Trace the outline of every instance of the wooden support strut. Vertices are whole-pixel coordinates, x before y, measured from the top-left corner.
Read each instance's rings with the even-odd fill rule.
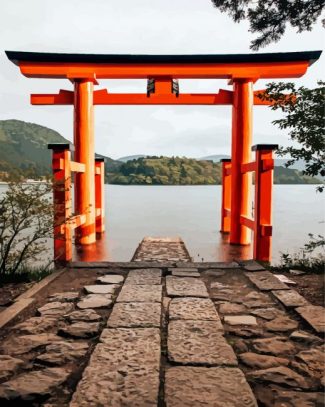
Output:
[[[234,80],[234,94],[232,120],[232,144],[231,189],[231,211],[230,244],[248,245],[251,240],[251,232],[248,227],[240,222],[241,216],[249,217],[251,210],[251,191],[252,177],[250,173],[242,173],[242,165],[251,161],[250,160],[252,137],[252,119],[253,97],[253,84],[251,80],[248,79],[244,80]]]
[[[279,147],[276,145],[257,145],[252,147],[252,150],[255,151],[256,157],[255,188],[254,239],[253,257],[258,260],[268,262],[271,260],[272,244],[272,195],[274,164],[273,155],[273,151]]]
[[[239,219],[240,225],[244,226],[254,232],[253,251],[253,258],[257,260],[270,262],[271,258],[272,222],[272,198],[273,176],[274,165],[273,152],[279,146],[268,144],[262,144],[251,147],[256,153],[255,161],[253,162],[242,164],[241,169],[241,173],[255,172],[255,208],[253,218],[249,216],[241,214]],[[221,227],[221,232],[229,232],[228,228],[231,212],[228,195],[231,189],[232,175],[232,164],[230,159],[225,159],[220,161],[222,162],[222,178],[223,182],[222,187]]]
[[[49,144],[48,148],[53,150],[52,156],[53,176],[53,192],[54,214],[54,259],[56,263],[64,263],[72,259],[71,229],[67,225],[68,220],[71,216],[72,212],[71,189],[71,172],[70,167],[72,145],[68,144]]]
[[[221,233],[230,233],[230,223],[231,201],[231,159],[221,159],[222,167],[222,197],[221,220]]]
[[[77,173],[75,177],[75,214],[86,214],[86,222],[76,230],[75,237],[78,244],[91,244],[96,241],[95,226],[95,188],[94,179],[95,175],[94,146],[94,120],[93,97],[93,79],[81,79],[75,81],[74,102],[74,132],[75,160],[84,165],[84,172]]]
[[[105,158],[95,158],[95,195],[96,217],[96,233],[103,233],[105,230],[105,198],[104,194],[105,162]]]

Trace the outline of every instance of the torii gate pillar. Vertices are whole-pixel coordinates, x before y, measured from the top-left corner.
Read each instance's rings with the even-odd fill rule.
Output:
[[[232,117],[232,165],[231,198],[230,243],[243,245],[250,244],[251,240],[251,230],[241,223],[241,216],[251,218],[251,197],[252,177],[252,173],[242,173],[242,164],[250,162],[252,139],[252,117],[254,99],[253,82],[248,79],[241,79],[239,80],[234,80],[234,91]]]
[[[94,138],[94,117],[93,94],[93,88],[94,84],[92,79],[77,79],[74,83],[74,131],[75,161],[85,164],[85,172],[75,174],[75,210],[76,214],[86,214],[86,222],[76,230],[76,239],[79,244],[90,244],[96,242],[95,209],[95,161]]]

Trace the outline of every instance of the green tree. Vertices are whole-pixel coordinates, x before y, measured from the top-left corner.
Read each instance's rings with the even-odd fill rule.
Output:
[[[306,88],[302,86],[297,88],[294,83],[271,83],[267,85],[266,93],[259,96],[272,102],[271,109],[281,111],[286,115],[279,119],[272,122],[281,129],[286,129],[291,140],[299,143],[299,147],[292,146],[280,148],[279,154],[283,156],[289,154],[291,158],[286,165],[287,167],[291,165],[296,161],[302,159],[307,163],[303,174],[309,176],[325,176],[325,118],[324,114],[325,98],[325,82],[319,81],[318,87],[311,89]],[[319,186],[318,190],[323,192],[324,186]]]
[[[46,239],[53,237],[53,207],[50,193],[52,192],[52,184],[48,183],[26,184],[17,179],[10,181],[7,191],[0,197],[0,275],[17,273],[24,267],[28,266],[39,259],[39,255],[46,253],[48,249],[46,243]]]
[[[239,22],[243,20],[248,20],[251,32],[260,34],[251,42],[251,49],[257,50],[270,44],[270,43],[279,41],[285,32],[287,24],[291,25],[299,33],[306,31],[311,31],[313,26],[320,16],[325,6],[324,0],[252,0],[212,0],[212,4],[221,11],[228,13],[235,22]]]

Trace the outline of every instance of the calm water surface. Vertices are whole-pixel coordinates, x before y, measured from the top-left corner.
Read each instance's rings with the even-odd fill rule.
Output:
[[[220,235],[220,216],[221,186],[127,186],[105,185],[106,211],[106,232],[101,240],[94,245],[84,246],[82,252],[75,248],[75,259],[92,260],[129,261],[142,238],[146,236],[180,236],[184,241],[191,255],[195,261],[223,261],[235,258],[252,258],[252,248],[248,246],[242,247],[228,245],[227,238]],[[274,189],[273,226],[273,263],[278,263],[280,256],[280,252],[293,252],[299,249],[308,239],[308,233],[319,234],[325,234],[325,219],[324,206],[325,194],[315,193],[315,185],[275,185]],[[5,185],[0,185],[0,194],[6,189]]]
[[[144,236],[180,236],[184,241],[193,259],[197,261],[219,261],[230,260],[234,258],[252,258],[252,247],[228,246],[227,239],[219,233],[220,227],[221,186],[127,186],[105,185],[106,205],[106,230],[105,237],[97,243],[95,254],[93,248],[88,248],[86,253],[76,253],[76,257],[81,259],[86,257],[101,260],[124,261],[130,260],[137,246]],[[324,234],[324,206],[325,194],[315,193],[315,185],[275,185],[274,189],[273,254],[273,263],[278,263],[280,256],[280,252],[292,252],[298,250],[308,239],[308,233],[319,234]]]

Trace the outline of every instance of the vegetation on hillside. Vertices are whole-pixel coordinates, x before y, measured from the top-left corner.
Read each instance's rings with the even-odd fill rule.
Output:
[[[52,174],[51,165],[51,151],[46,148],[49,143],[68,143],[69,141],[63,137],[58,132],[43,126],[18,120],[2,120],[0,123],[0,181],[5,178],[6,173],[10,175],[14,174],[23,176],[25,178],[38,178]],[[106,156],[106,170],[113,171],[119,167],[120,163]]]
[[[198,161],[194,159],[174,157],[158,157],[154,156],[152,157],[140,158],[135,160],[129,161],[121,165],[118,173],[110,174],[108,179],[109,183],[118,184],[162,185],[188,185],[215,184],[220,183],[221,175],[220,165],[209,161]]]
[[[117,172],[107,174],[107,182],[112,184],[151,185],[210,185],[221,184],[221,165],[212,161],[200,161],[193,159],[174,157],[162,157],[152,156],[154,157],[139,158],[122,164]],[[275,167],[275,174],[274,179],[275,183],[288,184],[297,184],[308,183],[315,184],[320,182],[317,179],[302,175],[296,170],[289,169],[282,167]]]

